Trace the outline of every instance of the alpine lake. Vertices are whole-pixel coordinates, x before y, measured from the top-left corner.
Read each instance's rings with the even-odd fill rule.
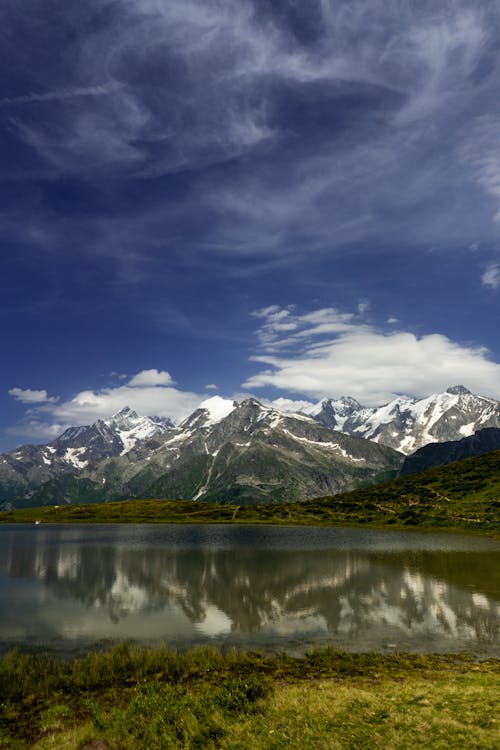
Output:
[[[16,649],[75,656],[125,640],[144,646],[164,645],[181,650],[197,645],[255,649],[268,653],[282,651],[298,656],[314,646],[332,645],[347,651],[469,652],[479,657],[500,656],[500,541],[483,536],[331,527],[269,527],[217,525],[13,524],[0,526],[0,651]]]

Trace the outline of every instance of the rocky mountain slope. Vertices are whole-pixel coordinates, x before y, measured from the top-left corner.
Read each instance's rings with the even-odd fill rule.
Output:
[[[479,456],[500,449],[500,428],[484,428],[473,435],[460,440],[429,444],[419,449],[414,453],[406,457],[401,470],[402,476],[424,471],[433,467],[439,466],[474,456]]]
[[[131,448],[121,437],[121,446],[108,444],[109,450],[93,458],[81,443],[85,429],[95,434],[94,427],[77,429],[69,448],[64,434],[49,447],[35,447],[48,476],[44,482],[31,475],[22,492],[11,491],[9,496],[4,486],[4,497],[13,506],[36,505],[69,502],[101,501],[133,497],[169,497],[239,503],[278,502],[307,499],[316,495],[334,493],[392,476],[399,470],[404,457],[392,449],[366,440],[330,430],[312,418],[301,414],[285,414],[249,399],[239,404],[216,397],[207,401],[177,428],[162,425],[149,439],[137,439]],[[18,465],[24,464],[28,449],[20,449]],[[17,457],[10,454],[6,465],[9,469]],[[34,455],[31,466],[41,468]],[[0,483],[4,465],[0,461]]]
[[[364,407],[352,398],[346,397],[336,400],[327,399],[307,413],[319,422],[332,429],[341,431],[352,436],[363,437],[383,445],[389,446],[405,454],[410,454],[426,444],[456,440],[473,435],[477,430],[487,427],[500,428],[500,401],[473,394],[463,386],[452,386],[443,393],[439,393],[418,400],[400,396],[382,407]]]
[[[135,446],[157,436],[163,435],[173,427],[173,423],[168,419],[156,417],[141,417],[126,407],[107,420],[98,420],[94,425],[69,428],[55,440],[46,445],[26,445],[0,456],[0,501],[30,491],[55,478],[64,475],[78,473],[106,458],[124,455]]]
[[[484,427],[500,428],[500,405],[497,401],[472,394],[462,386],[455,386],[442,393],[418,400],[400,397],[385,406],[366,408],[350,397],[325,401],[307,415],[284,413],[251,399],[238,403],[216,397],[209,399],[176,428],[166,419],[139,416],[126,407],[110,419],[98,421],[93,425],[68,429],[59,438],[44,446],[25,446],[0,456],[0,501],[4,507],[69,502],[96,502],[133,497],[174,497],[198,500],[243,503],[301,500],[315,496],[335,493],[395,475],[403,460],[403,456],[426,444],[447,442],[470,436]]]

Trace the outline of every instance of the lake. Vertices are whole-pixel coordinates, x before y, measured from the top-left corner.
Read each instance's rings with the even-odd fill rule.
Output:
[[[500,541],[478,536],[339,528],[222,526],[214,525],[29,525],[0,525],[0,648],[42,649],[68,655],[127,639],[146,645],[164,644],[181,649],[202,644],[256,648],[267,652],[285,649],[295,655],[314,645],[332,644],[347,650],[471,651],[481,656],[500,656]]]

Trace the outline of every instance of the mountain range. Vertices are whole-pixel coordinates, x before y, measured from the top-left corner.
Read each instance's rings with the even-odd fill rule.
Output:
[[[488,427],[500,427],[500,402],[487,397],[475,395],[462,385],[449,387],[445,392],[435,394],[423,399],[412,399],[402,396],[380,407],[364,407],[351,397],[343,397],[337,400],[327,399],[307,412],[319,422],[332,429],[341,431],[352,436],[362,437],[393,448],[407,455],[430,443],[459,440],[474,434],[477,430]]]
[[[431,442],[447,441],[473,433],[485,426],[500,427],[500,404],[496,401],[472,394],[462,386],[456,386],[444,392],[419,401],[400,397],[382,408],[364,407],[350,397],[324,401],[307,414],[283,412],[250,398],[239,403],[216,396],[206,401],[177,427],[166,418],[139,416],[127,406],[108,420],[98,420],[94,425],[71,428],[47,445],[26,445],[0,456],[0,503],[5,508],[61,503],[99,502],[136,497],[171,497],[242,504],[302,500],[321,495],[333,494],[396,476],[411,448]]]

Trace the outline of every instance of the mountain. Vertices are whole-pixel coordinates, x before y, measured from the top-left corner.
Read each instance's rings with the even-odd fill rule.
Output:
[[[41,485],[60,476],[78,473],[105,458],[124,455],[135,446],[156,436],[164,434],[173,428],[173,423],[168,419],[156,417],[141,417],[134,411],[126,407],[107,420],[97,420],[93,425],[69,428],[56,439],[46,445],[26,445],[0,456],[0,500],[4,500],[37,488]]]
[[[474,456],[479,456],[500,449],[500,428],[491,427],[480,430],[473,435],[457,441],[449,441],[441,443],[435,443],[424,446],[405,458],[401,471],[402,476],[424,471],[431,468]]]
[[[423,399],[412,399],[400,396],[384,406],[376,407],[364,407],[351,397],[343,397],[338,400],[327,399],[307,413],[326,427],[341,431],[352,436],[362,437],[393,448],[405,454],[409,454],[427,444],[458,440],[470,436],[480,429],[487,427],[500,428],[500,402],[486,397],[474,395],[462,385],[449,387],[444,393],[437,393]]]
[[[10,493],[9,504],[15,507],[70,502],[93,502],[135,497],[169,497],[243,504],[307,499],[319,494],[335,493],[396,475],[404,457],[392,449],[366,440],[330,430],[312,418],[301,414],[285,414],[251,399],[238,403],[215,397],[208,400],[175,429],[163,425],[148,439],[136,439],[133,447],[123,441],[123,433],[137,435],[130,430],[120,431],[122,450],[110,438],[108,451],[92,455],[82,438],[96,435],[95,426],[102,435],[102,425],[98,422],[90,428],[79,428],[68,436],[68,431],[50,446],[38,448],[41,466],[34,455],[30,460],[32,466],[54,472],[44,481],[33,478],[23,491]],[[20,449],[17,456],[9,456],[9,467],[15,460],[19,469],[25,462],[25,453]],[[53,471],[56,454],[58,462],[66,461],[66,472]]]
[[[419,400],[399,397],[383,407],[365,407],[350,397],[325,401],[309,414],[284,413],[252,399],[237,403],[217,396],[207,400],[176,428],[169,420],[151,417],[141,417],[126,407],[112,417],[89,426],[71,428],[46,446],[28,445],[0,456],[0,502],[13,506],[92,502],[132,498],[162,498],[169,497],[242,504],[304,500],[315,496],[337,493],[392,477],[399,469],[404,456],[424,445],[459,440],[487,427],[500,429],[500,405],[498,401],[475,395],[461,385]]]

